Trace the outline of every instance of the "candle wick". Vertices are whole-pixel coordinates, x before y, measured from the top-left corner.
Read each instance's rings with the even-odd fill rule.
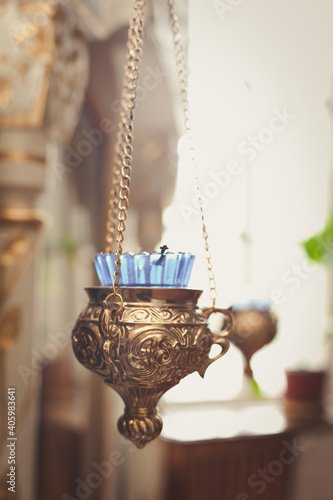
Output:
[[[164,254],[168,248],[168,246],[166,245],[164,245],[160,247],[161,253]]]

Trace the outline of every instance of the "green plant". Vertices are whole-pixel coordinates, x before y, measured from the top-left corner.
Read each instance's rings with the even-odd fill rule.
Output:
[[[324,229],[304,242],[302,244],[309,258],[315,262],[324,263],[328,262],[332,258],[333,254],[333,215],[332,213]]]

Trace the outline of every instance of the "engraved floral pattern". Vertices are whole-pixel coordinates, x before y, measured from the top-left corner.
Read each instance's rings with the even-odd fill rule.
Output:
[[[144,323],[149,322],[167,323],[204,324],[206,323],[206,319],[198,310],[186,308],[172,307],[165,308],[151,307],[141,308],[124,307],[121,320],[125,323],[136,323],[140,322]]]
[[[92,369],[96,368],[100,369],[105,367],[105,363],[101,353],[100,345],[99,340],[99,336],[94,330],[83,324],[77,323],[73,331],[72,338],[73,348],[76,356],[80,363],[86,367]]]

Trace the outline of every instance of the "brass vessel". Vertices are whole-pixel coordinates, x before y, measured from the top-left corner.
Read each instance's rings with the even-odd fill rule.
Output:
[[[233,310],[234,326],[229,338],[230,342],[234,344],[243,354],[245,361],[244,372],[249,378],[253,378],[253,374],[251,366],[251,360],[253,355],[263,347],[271,342],[275,338],[277,331],[277,319],[273,312],[269,310],[262,310],[248,309],[246,310]]]
[[[89,299],[88,305],[81,313],[74,327],[72,336],[74,352],[79,362],[103,377],[105,382],[118,392],[125,404],[125,411],[118,421],[118,428],[121,434],[141,448],[159,435],[162,429],[162,421],[157,412],[157,404],[162,395],[187,375],[196,371],[203,377],[208,366],[226,353],[229,347],[229,342],[226,337],[232,326],[232,316],[229,310],[213,308],[198,309],[197,303],[202,291],[182,288],[120,287],[119,292],[124,303],[120,314],[114,315],[106,300],[113,292],[113,287],[92,287],[86,289]],[[208,317],[215,312],[222,312],[227,318],[227,328],[222,332],[213,334],[208,327]],[[218,344],[221,348],[221,352],[213,358],[208,357],[212,344]]]

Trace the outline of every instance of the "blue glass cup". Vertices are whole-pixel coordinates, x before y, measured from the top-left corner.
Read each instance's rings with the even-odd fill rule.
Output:
[[[175,253],[171,252],[153,252],[151,253],[143,252],[136,254],[128,252],[121,255],[121,267],[120,271],[121,275],[119,282],[120,286],[127,287],[155,287],[186,288],[188,284],[194,262],[195,255],[184,252]],[[115,263],[117,257],[116,253],[98,253],[94,259],[97,273],[102,286],[112,286],[114,281]]]

